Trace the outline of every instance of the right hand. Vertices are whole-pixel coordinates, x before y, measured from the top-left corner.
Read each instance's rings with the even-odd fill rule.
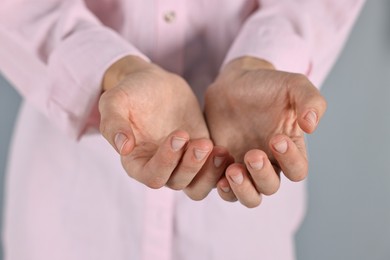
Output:
[[[145,61],[135,56],[128,56],[116,62],[106,71],[103,82],[103,93],[99,102],[99,110],[101,114],[100,130],[103,135],[117,151],[121,156],[122,164],[129,176],[151,188],[160,188],[165,185],[176,190],[184,189],[189,197],[196,200],[203,199],[216,184],[222,175],[230,160],[226,149],[219,147],[213,147],[204,118],[197,100],[188,84],[180,77],[164,70],[156,65]]]

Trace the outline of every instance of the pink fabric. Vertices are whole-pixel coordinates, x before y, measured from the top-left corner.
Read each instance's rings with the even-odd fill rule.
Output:
[[[100,83],[104,72],[114,61],[128,54],[137,55],[182,75],[188,80],[201,101],[205,89],[226,62],[244,55],[250,55],[266,59],[273,63],[277,69],[307,74],[315,84],[320,85],[334,62],[363,3],[359,0],[292,1],[288,0],[241,1],[233,0],[166,0],[162,1],[108,0],[33,0],[2,0],[0,7],[0,70],[13,84],[25,99],[15,133],[8,170],[6,196],[4,243],[6,259],[18,260],[73,259],[211,260],[218,259],[294,259],[294,234],[304,216],[305,200],[304,183],[290,183],[283,178],[280,193],[264,199],[262,207],[250,210],[238,204],[223,202],[214,191],[203,202],[193,202],[182,193],[167,189],[151,190],[127,177],[120,165],[118,155],[90,124],[96,121],[94,108],[100,93]],[[164,17],[170,12],[176,13],[170,22]]]

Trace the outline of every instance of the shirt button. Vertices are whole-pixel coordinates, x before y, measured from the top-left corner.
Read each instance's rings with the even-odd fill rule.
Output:
[[[165,13],[163,17],[165,22],[170,23],[174,22],[176,18],[176,13],[173,11],[169,11]]]

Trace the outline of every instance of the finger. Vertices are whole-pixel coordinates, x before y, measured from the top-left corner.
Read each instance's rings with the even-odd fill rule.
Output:
[[[206,161],[213,148],[212,140],[204,139],[200,139],[196,140],[191,140],[188,145],[182,159],[170,177],[166,185],[170,188],[177,190],[181,190],[188,186],[196,175],[201,169]]]
[[[270,141],[270,147],[273,155],[277,161],[281,169],[289,180],[294,181],[301,181],[307,177],[308,171],[308,164],[305,147],[299,147],[297,145],[301,146],[302,140],[295,140],[295,142],[286,136],[282,135],[278,135],[273,137]],[[297,139],[303,139],[303,137],[297,137]]]
[[[261,202],[261,194],[257,191],[252,182],[246,170],[244,165],[236,163],[229,166],[226,171],[226,176],[232,190],[235,195],[240,202],[240,203],[249,208],[253,208],[258,206]]]
[[[217,182],[222,178],[220,177],[224,174],[226,167],[233,161],[229,157],[228,152],[226,148],[220,146],[216,146],[210,154],[206,162],[202,168],[192,181],[184,190],[184,191],[191,199],[196,200],[201,200],[205,198],[214,187],[216,187]]]
[[[255,186],[258,192],[267,195],[271,195],[275,193],[279,189],[280,185],[280,179],[279,175],[275,171],[265,152],[258,150],[249,150],[245,155],[244,159],[247,169],[249,172]]]
[[[138,144],[131,154],[127,156],[122,156],[122,163],[129,176],[132,177],[142,183],[151,188],[157,189],[164,186],[179,163],[185,151],[185,147],[189,139],[188,133],[181,131],[175,131],[169,135],[159,147],[155,147],[158,145],[148,144]]]
[[[100,131],[105,138],[114,148],[120,155],[127,155],[134,149],[135,143],[135,139],[128,116],[128,111],[124,110],[122,106],[125,102],[124,103],[124,98],[122,93],[113,89],[113,90],[104,93],[101,97],[99,103],[99,110],[101,115],[100,126]]]
[[[295,87],[291,88],[291,95],[296,105],[298,116],[298,123],[302,130],[307,133],[312,133],[316,128],[319,122],[326,110],[327,105],[326,101],[319,91],[306,77],[302,75],[303,76],[297,76],[297,81],[294,81],[294,84],[301,87]]]
[[[217,185],[217,189],[218,193],[223,200],[230,202],[234,202],[238,200],[234,193],[233,192],[227,179],[224,175],[218,182]]]

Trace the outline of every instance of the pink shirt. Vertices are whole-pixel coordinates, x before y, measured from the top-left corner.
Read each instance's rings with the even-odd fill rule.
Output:
[[[225,62],[244,55],[250,55],[269,60],[277,69],[306,74],[319,87],[335,60],[363,4],[363,0],[266,0],[262,1],[248,0],[166,0],[162,1],[108,0],[2,0],[0,7],[0,70],[18,90],[25,99],[15,133],[8,170],[4,241],[6,259],[18,260],[75,259],[209,260],[264,259],[294,259],[294,234],[304,216],[305,183],[291,183],[282,178],[282,188],[276,195],[265,198],[261,207],[250,210],[238,204],[223,202],[214,191],[202,202],[191,201],[183,193],[167,189],[151,190],[127,177],[120,164],[118,155],[96,131],[98,116],[95,109],[103,73],[116,60],[130,54],[141,56],[185,77],[202,102],[203,92]]]

